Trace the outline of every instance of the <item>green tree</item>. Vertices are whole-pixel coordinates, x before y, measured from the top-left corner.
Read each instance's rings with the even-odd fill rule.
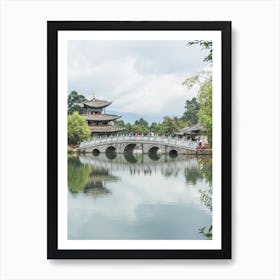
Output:
[[[210,71],[202,71],[195,75],[190,78],[186,79],[183,83],[183,85],[185,85],[190,88],[194,86],[198,86],[198,99],[200,108],[198,112],[199,121],[205,130],[205,133],[208,139],[209,144],[211,147],[212,143],[212,75]]]
[[[142,118],[140,118],[140,119],[135,121],[135,125],[139,125],[144,127],[148,127],[148,122]]]
[[[167,116],[165,116],[163,121],[160,127],[159,133],[162,134],[169,136],[174,134],[176,132],[181,128],[178,122],[178,120],[174,120],[174,118]]]
[[[136,124],[132,125],[132,132],[135,133],[140,133],[145,134],[149,133],[149,127],[144,126],[139,124]]]
[[[195,45],[199,45],[200,46],[202,50],[209,50],[209,53],[205,56],[203,61],[209,62],[212,63],[212,58],[213,60],[212,53],[213,53],[212,50],[212,41],[200,40],[193,40],[195,41],[190,41],[186,44],[189,46]]]
[[[206,131],[207,136],[208,140],[210,146],[212,146],[212,78],[210,78],[210,79],[204,82],[201,86],[199,94],[200,110],[198,114],[199,116],[200,122],[203,127]]]
[[[185,123],[182,119],[175,116],[174,115],[173,120],[175,124],[178,128],[179,129],[180,129],[186,126],[187,125],[186,122]]]
[[[200,71],[197,75],[191,76],[182,83],[190,88],[194,86],[194,85],[198,86],[198,99],[200,107],[198,114],[199,120],[201,124],[206,131],[207,138],[210,146],[212,146],[212,75],[210,71]],[[188,46],[197,45],[201,46],[202,51],[207,49],[208,53],[206,57],[205,56],[203,61],[209,62],[212,64],[213,59],[212,54],[212,41],[200,40],[193,41],[189,41],[187,44]]]
[[[133,126],[129,123],[126,123],[125,126],[126,130],[128,133],[132,133],[133,132],[132,127]]]
[[[85,109],[82,105],[82,102],[88,101],[87,100],[83,95],[79,95],[76,91],[72,91],[68,96],[68,114],[71,114],[76,111],[80,114],[84,114],[85,113]]]
[[[73,114],[69,115],[68,116],[68,144],[71,145],[76,145],[83,141],[91,139],[90,138],[91,132],[88,127],[88,125],[85,119],[81,116],[80,116],[78,112],[74,112]]]
[[[126,126],[125,125],[125,124],[123,120],[115,120],[114,123],[114,125],[122,127]]]
[[[152,124],[150,126],[150,131],[154,133],[158,134],[160,130],[160,124],[155,123],[157,122],[152,122]]]
[[[200,108],[200,104],[198,103],[196,98],[194,97],[190,100],[186,100],[185,107],[186,110],[183,115],[182,118],[183,121],[187,122],[187,125],[193,125],[197,123],[198,123],[199,119],[198,114]]]

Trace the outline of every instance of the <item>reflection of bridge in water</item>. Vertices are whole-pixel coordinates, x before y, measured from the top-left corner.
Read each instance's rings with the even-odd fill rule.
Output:
[[[161,155],[131,154],[120,154],[110,159],[106,154],[100,154],[97,156],[90,154],[84,155],[80,155],[79,159],[82,164],[87,164],[96,167],[101,168],[105,168],[111,171],[120,171],[126,169],[130,171],[131,175],[135,175],[139,174],[150,175],[154,172],[159,171],[164,174],[176,174],[182,167],[187,168],[198,168],[197,157],[189,155],[179,155],[175,158],[169,157],[171,156],[165,154]]]
[[[174,138],[167,137],[151,136],[113,136],[115,137],[102,138],[98,138],[88,142],[82,142],[79,147],[82,153],[94,153],[96,154],[109,152],[124,153],[131,153],[137,147],[145,154],[154,154],[159,151],[165,154],[194,154],[196,151],[196,143],[190,140]]]

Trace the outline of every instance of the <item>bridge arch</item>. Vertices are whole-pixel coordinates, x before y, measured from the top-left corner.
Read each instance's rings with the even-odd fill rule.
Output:
[[[116,158],[117,154],[116,149],[114,146],[109,146],[105,151],[105,153],[108,159],[112,159]]]
[[[169,152],[169,156],[172,158],[174,158],[178,156],[178,151],[174,149],[171,149]]]
[[[156,146],[152,146],[148,151],[148,154],[157,154],[160,149],[160,148]]]
[[[160,159],[161,157],[162,156],[158,153],[148,153],[148,156],[152,161],[156,161]]]
[[[95,156],[98,156],[100,153],[99,149],[96,148],[92,150],[92,154]]]
[[[141,149],[142,150],[141,146],[139,144],[135,143],[131,143],[127,145],[124,147],[123,153],[133,153],[134,149],[137,148]]]

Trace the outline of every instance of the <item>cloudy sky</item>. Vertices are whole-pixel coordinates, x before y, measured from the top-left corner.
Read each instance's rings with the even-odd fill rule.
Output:
[[[90,99],[94,96],[98,99],[113,101],[113,104],[108,108],[106,112],[120,113],[125,121],[132,121],[138,117],[142,117],[150,122],[154,121],[158,122],[166,115],[179,117],[183,114],[185,101],[195,95],[196,93],[187,89],[181,84],[186,78],[196,73],[207,65],[203,60],[205,53],[197,46],[188,47],[185,41],[134,40],[132,41],[90,41],[84,40],[79,41],[75,40],[68,43],[68,93],[74,90]]]

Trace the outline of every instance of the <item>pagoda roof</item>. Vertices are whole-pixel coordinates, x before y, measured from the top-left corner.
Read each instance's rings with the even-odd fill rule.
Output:
[[[116,115],[104,114],[89,114],[87,115],[82,115],[84,116],[86,120],[99,121],[110,121],[115,120],[120,118],[121,116]]]
[[[188,126],[179,130],[178,133],[175,133],[180,135],[185,134],[191,134],[196,133],[200,131],[205,131],[205,129],[201,126],[202,125],[198,123],[192,126]]]
[[[105,133],[107,132],[111,133],[121,131],[126,129],[123,127],[107,125],[101,126],[93,126],[89,125],[89,129],[93,132],[101,133]]]
[[[108,106],[112,104],[112,102],[110,102],[103,100],[99,100],[95,98],[93,98],[93,99],[89,101],[83,102],[85,108],[86,107],[99,108],[103,108]]]

